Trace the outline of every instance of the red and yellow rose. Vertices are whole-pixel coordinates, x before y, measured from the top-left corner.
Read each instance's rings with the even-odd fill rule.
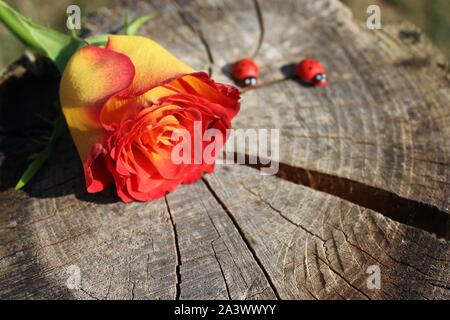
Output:
[[[179,140],[174,139],[174,131],[181,129],[194,134],[196,120],[202,122],[202,133],[211,128],[218,130],[225,136],[225,131],[231,127],[231,121],[239,110],[239,92],[235,87],[213,82],[207,74],[195,71],[172,55],[152,40],[137,36],[111,36],[105,48],[86,46],[76,52],[67,65],[62,78],[60,90],[61,103],[65,117],[83,164],[88,193],[93,193],[101,191],[114,180],[120,198],[126,202],[134,200],[147,201],[160,197],[173,190],[182,183],[194,183],[204,174],[214,171],[214,165],[206,161],[176,164],[171,160],[171,153]]]

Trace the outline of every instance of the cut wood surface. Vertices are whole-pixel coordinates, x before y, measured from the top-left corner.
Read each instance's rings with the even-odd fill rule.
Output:
[[[421,32],[409,24],[386,26],[382,30],[372,31],[354,22],[348,9],[336,0],[294,1],[146,1],[129,0],[113,8],[104,8],[90,15],[84,25],[87,33],[121,32],[124,10],[128,8],[132,17],[155,11],[159,14],[141,29],[141,33],[157,41],[194,68],[211,72],[214,80],[227,82],[230,63],[256,52],[261,38],[261,47],[256,57],[262,73],[258,86],[243,92],[241,111],[233,124],[238,128],[280,129],[280,157],[271,159],[281,168],[275,176],[263,176],[258,165],[236,165],[218,166],[215,172],[193,185],[183,186],[164,198],[150,203],[121,204],[111,188],[101,194],[86,194],[80,161],[68,134],[61,140],[50,160],[22,192],[12,188],[26,165],[29,154],[39,148],[29,139],[49,130],[39,117],[52,118],[56,111],[50,107],[57,96],[58,76],[48,63],[29,54],[18,61],[0,80],[0,298],[103,299],[450,299],[450,90],[446,62]],[[306,56],[317,57],[327,66],[331,85],[324,89],[306,88],[291,78],[292,64]],[[373,265],[381,271],[381,287],[377,289],[368,285]],[[237,153],[249,155],[252,151],[242,149]]]

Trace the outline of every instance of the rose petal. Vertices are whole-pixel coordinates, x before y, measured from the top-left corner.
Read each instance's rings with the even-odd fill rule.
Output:
[[[96,144],[94,148],[92,153],[87,157],[85,168],[85,172],[87,191],[90,193],[95,193],[104,190],[107,185],[112,181],[113,177],[109,171],[107,167],[106,158],[105,152],[103,148],[100,144]]]
[[[105,133],[99,121],[99,112],[104,102],[112,96],[129,87],[132,82],[135,72],[134,66],[129,58],[123,54],[117,53],[107,49],[91,46],[87,46],[76,52],[70,60],[63,74],[60,86],[60,95],[61,105],[68,125],[82,161],[84,163],[95,144],[101,141]]]
[[[138,96],[153,88],[166,82],[174,78],[190,73],[194,72],[194,70],[174,56],[155,42],[145,37],[137,36],[114,35],[109,37],[107,48],[116,52],[121,53],[129,57],[134,65],[136,70],[136,75],[132,84],[128,91],[122,94],[124,96]]]

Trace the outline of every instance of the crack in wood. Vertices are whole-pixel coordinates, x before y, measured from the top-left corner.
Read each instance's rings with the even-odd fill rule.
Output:
[[[181,256],[179,246],[177,231],[176,225],[174,221],[170,207],[167,199],[167,195],[164,198],[170,221],[171,222],[175,248],[176,254],[176,265],[175,269],[176,277],[176,285],[175,300],[179,300],[181,292],[180,291],[181,277],[180,270],[181,260]]]
[[[274,211],[281,217],[288,222],[295,226],[299,228],[306,233],[313,237],[318,239],[324,243],[327,241],[317,234],[300,224],[295,222],[287,216],[279,209],[275,207],[269,202],[263,198],[258,194],[254,192],[242,184],[241,183],[242,188],[255,197]]]
[[[131,300],[135,300],[135,290],[136,282],[131,280],[131,273],[132,271],[131,266],[132,260],[132,256],[129,257],[128,268],[128,277],[127,279],[128,281],[131,285]]]
[[[347,234],[342,230],[338,228],[334,227],[335,230],[342,233],[345,243],[366,255],[380,265],[387,269],[390,269],[390,267],[378,259],[372,254],[370,253],[362,247],[358,245],[351,242],[348,238]],[[339,254],[337,249],[336,247],[336,251],[338,258],[339,256]],[[341,262],[340,262],[341,264],[343,263]]]
[[[213,251],[215,259],[217,262],[218,263],[221,274],[224,281],[225,288],[227,293],[227,296],[229,300],[232,300],[230,293],[229,288],[224,271],[220,262],[218,258],[217,253],[214,247],[214,242],[215,241],[211,242],[211,247]]]
[[[87,291],[81,287],[80,286],[79,290],[91,298],[95,300],[103,300],[101,299],[100,299]]]
[[[279,169],[275,176],[280,178],[318,191],[324,192],[350,202],[357,205],[377,212],[390,219],[415,228],[429,232],[439,238],[450,240],[450,214],[434,206],[410,199],[405,198],[392,192],[378,188],[345,178],[289,165],[285,163],[278,163]],[[265,159],[261,159],[255,164],[250,164],[249,157],[246,153],[245,158],[245,165],[258,170],[265,167],[260,163],[270,163]],[[235,153],[233,159],[242,158],[242,155]]]
[[[211,194],[213,196],[223,209],[231,220],[233,224],[251,253],[254,259],[263,273],[268,283],[275,295],[278,300],[281,299],[277,290],[272,280],[267,271],[264,267],[261,261],[254,250],[241,227],[240,226],[233,215],[225,204],[222,200],[217,194],[206,179],[202,176],[202,180]]]
[[[331,272],[336,275],[343,280],[346,284],[357,292],[364,296],[369,300],[372,300],[371,297],[364,292],[356,286],[354,285],[348,280],[339,272],[330,265],[318,255],[316,250],[316,253],[313,253],[314,256],[320,261],[327,266],[327,267],[330,271]],[[320,267],[318,267],[319,272],[321,272],[320,269]]]
[[[342,260],[338,249],[335,237],[333,232],[331,239],[333,247],[336,254],[336,258],[339,266],[344,273],[346,271]],[[324,247],[326,244],[327,243],[324,243]],[[345,234],[344,237],[346,236]]]
[[[191,23],[187,17],[185,12],[180,8],[178,4],[176,4],[179,9],[178,14],[181,18],[183,22],[192,32],[198,36],[200,41],[204,48],[205,49],[208,60],[208,73],[211,78],[213,73],[214,60],[211,48],[201,28],[197,28]]]

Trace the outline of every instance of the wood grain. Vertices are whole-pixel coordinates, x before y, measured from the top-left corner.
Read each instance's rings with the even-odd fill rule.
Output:
[[[392,192],[407,198],[430,204],[448,213],[450,209],[449,164],[450,143],[448,138],[450,125],[448,103],[450,96],[448,77],[442,67],[446,65],[445,59],[416,28],[408,24],[389,26],[380,31],[371,31],[363,26],[357,26],[346,9],[337,1],[283,1],[283,5],[274,5],[268,1],[261,1],[260,6],[264,16],[265,34],[263,45],[256,59],[262,71],[259,88],[247,91],[243,99],[245,103],[235,125],[240,128],[280,128],[281,132],[280,162],[349,179]],[[220,71],[227,64],[249,55],[257,44],[259,33],[256,13],[244,19],[238,19],[244,10],[255,11],[250,0],[245,7],[224,5],[219,16],[212,15],[206,6],[186,6],[186,11],[197,24],[212,49],[215,65],[214,71],[217,78],[227,80]],[[311,89],[303,87],[295,80],[283,80],[292,73],[291,65],[308,56],[315,57],[324,63],[328,69],[332,85],[323,89]],[[408,35],[419,34],[416,41]]]
[[[37,181],[26,192],[4,191],[0,197],[0,271],[0,296],[4,298],[127,299],[194,299],[259,299],[276,298],[251,252],[222,208],[202,183],[182,187],[168,197],[149,203],[134,203],[126,205],[118,202],[111,190],[98,197],[86,194],[78,157],[72,144],[67,141],[68,147],[61,146],[51,163],[38,174]],[[66,287],[72,265],[81,270],[81,289],[71,291]]]
[[[450,254],[448,242],[444,240],[438,240],[426,232],[397,223],[375,212],[360,207],[332,196],[312,190],[272,176],[262,176],[255,170],[245,166],[222,167],[213,175],[205,177],[212,189],[239,226],[243,235],[252,246],[282,299],[432,299],[448,297]],[[367,285],[368,277],[368,268],[374,265],[379,266],[381,273],[381,290],[370,290]]]
[[[280,158],[276,159],[284,169],[276,176],[265,177],[256,169],[237,165],[218,167],[216,173],[151,203],[121,204],[111,188],[102,194],[90,195],[86,193],[79,160],[69,135],[63,137],[50,161],[24,191],[15,191],[12,186],[27,163],[27,156],[38,148],[29,138],[49,131],[34,115],[35,111],[50,118],[56,113],[50,106],[56,98],[58,77],[48,64],[31,56],[20,59],[0,81],[0,162],[1,166],[0,211],[0,298],[7,299],[341,299],[448,299],[450,295],[450,251],[448,238],[450,182],[449,79],[442,56],[433,49],[427,38],[409,24],[384,27],[382,31],[370,31],[354,22],[348,9],[336,0],[296,1],[150,1],[130,0],[92,14],[86,20],[84,33],[121,32],[124,8],[129,8],[131,17],[155,11],[159,14],[141,30],[198,70],[210,71],[216,80],[228,82],[229,64],[256,51],[261,34],[264,41],[256,57],[261,69],[260,85],[243,93],[242,108],[234,123],[237,128],[276,128],[281,130]],[[369,190],[382,190],[413,203],[424,203],[439,211],[440,218],[431,213],[426,219],[444,224],[441,240],[420,222],[415,224],[370,209],[372,205],[338,192],[344,179],[357,184],[359,193]],[[331,86],[323,89],[306,88],[290,77],[292,64],[306,56],[318,57],[328,67]],[[322,188],[309,180],[305,183],[292,176],[302,170],[306,173],[329,175],[334,188]],[[374,265],[381,269],[381,290],[369,289],[367,268]],[[74,270],[80,270],[81,286],[69,289]],[[258,10],[263,14],[264,34],[258,17]],[[415,215],[413,206],[404,215]]]

